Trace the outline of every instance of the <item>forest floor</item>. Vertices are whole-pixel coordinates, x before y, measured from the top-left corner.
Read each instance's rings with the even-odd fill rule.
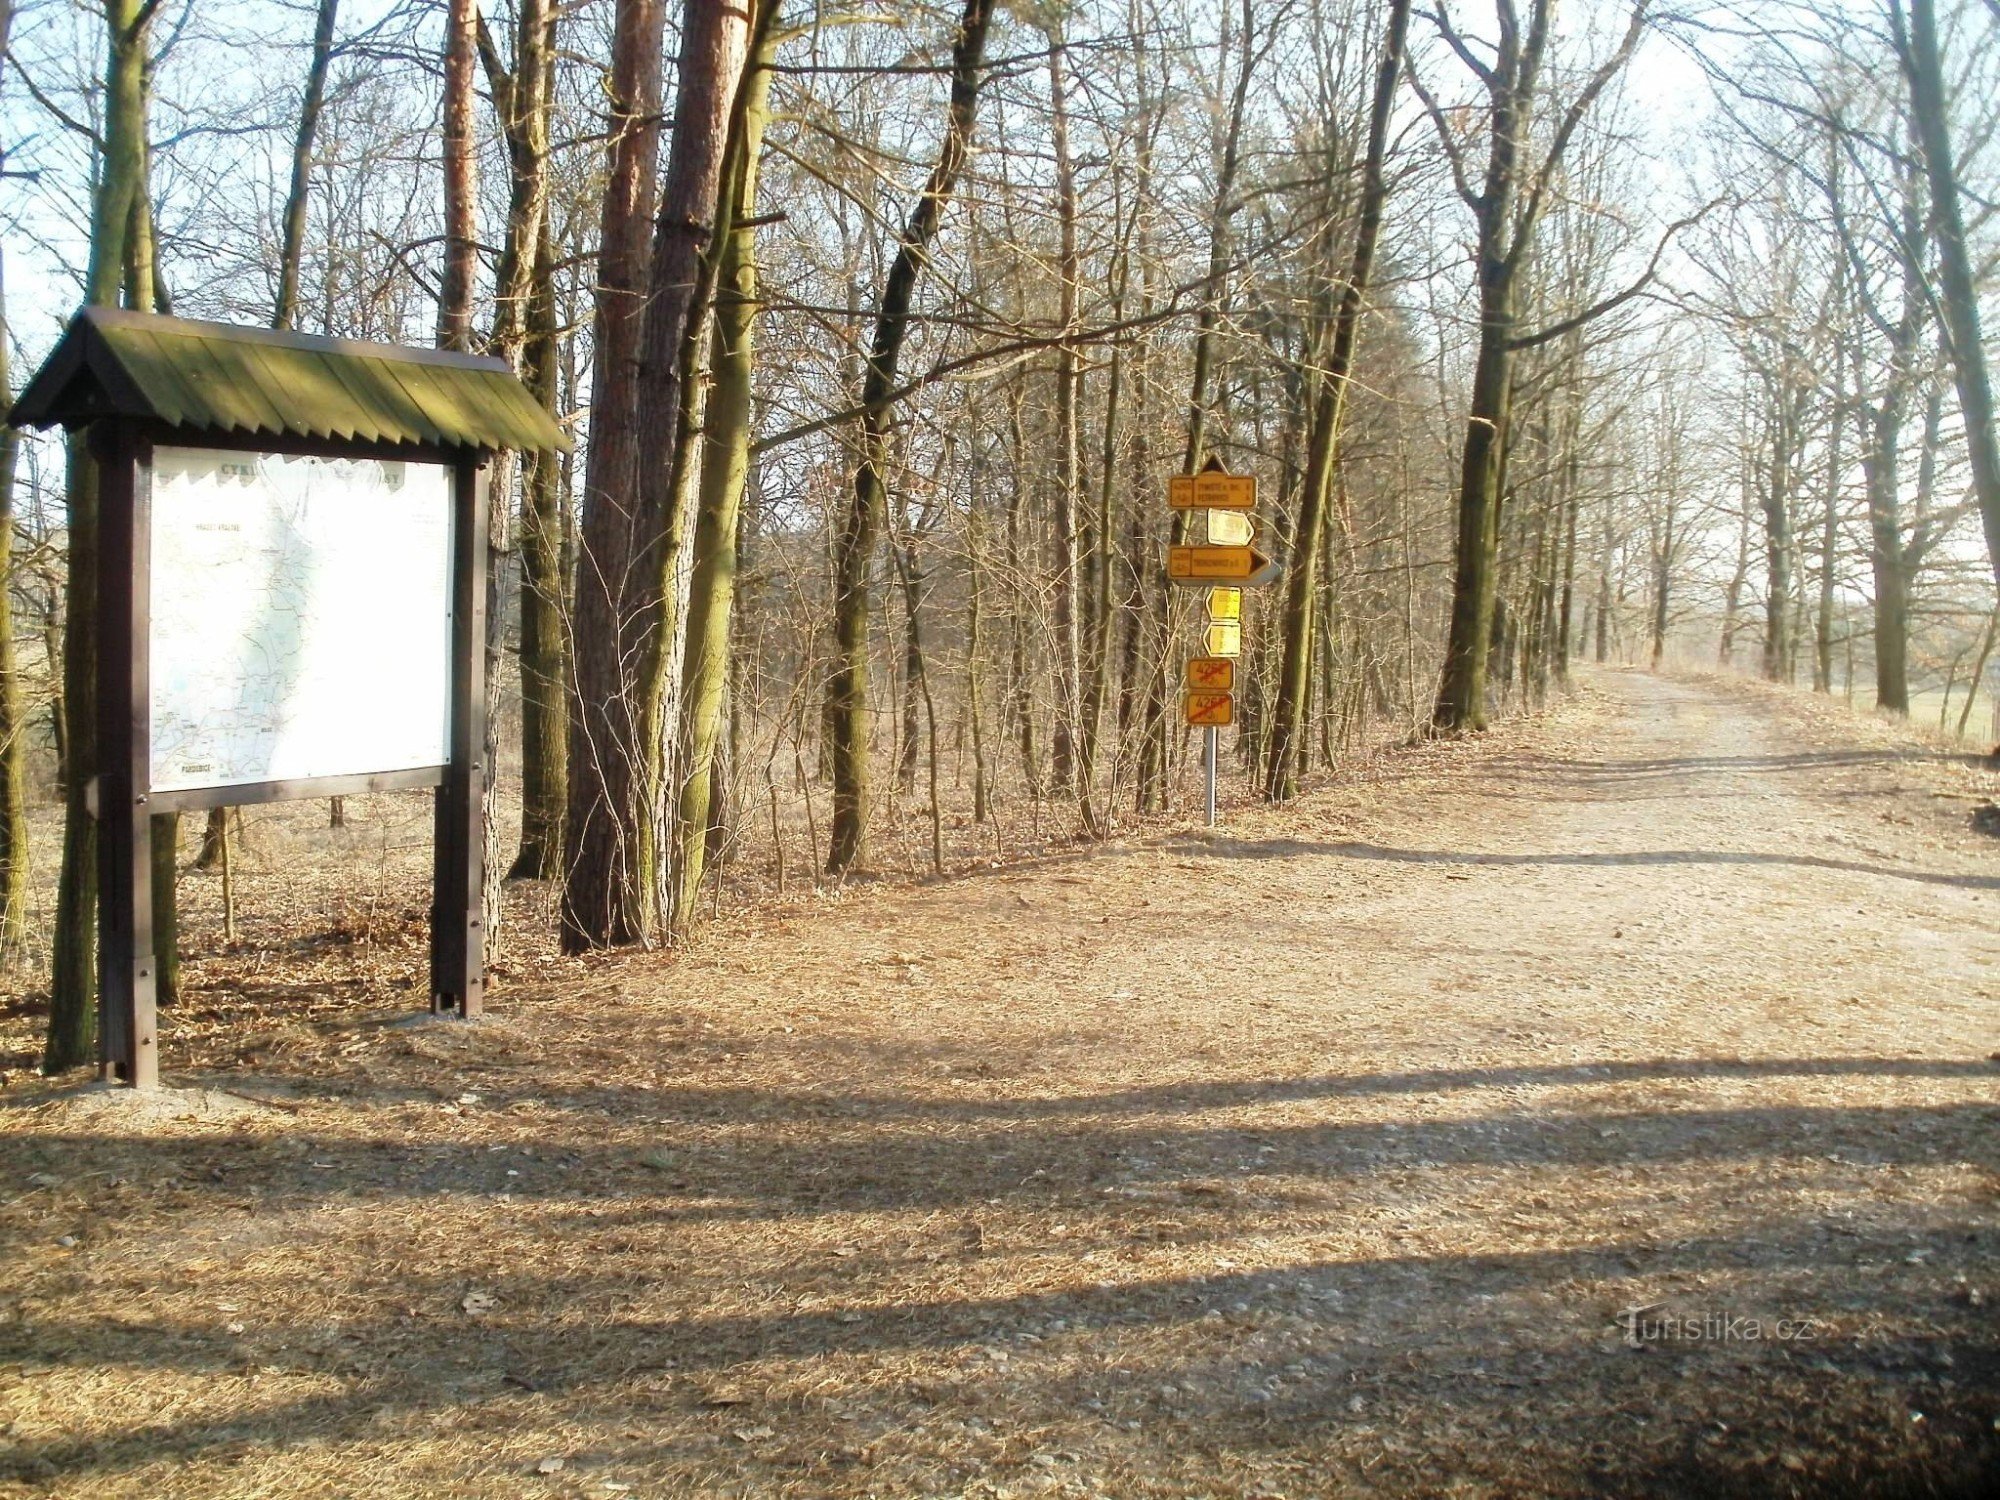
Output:
[[[1992,768],[1804,695],[1733,681],[1597,671],[1564,704],[1469,743],[1413,749],[1285,809],[1231,808],[1220,831],[1188,827],[925,885],[878,883],[727,916],[688,954],[521,966],[476,1025],[411,1021],[408,992],[374,983],[258,1011],[194,990],[164,1038],[170,1092],[149,1101],[14,1076],[0,1103],[0,1494],[83,1496],[1205,1495],[1992,1495],[2000,1474],[2000,847],[1968,825]]]

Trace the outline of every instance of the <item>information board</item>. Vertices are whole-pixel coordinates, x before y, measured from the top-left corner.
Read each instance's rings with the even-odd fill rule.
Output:
[[[369,459],[336,459],[160,446],[154,450],[151,479],[149,678],[152,788],[167,791],[436,767],[447,761],[451,623],[451,470],[443,465]]]

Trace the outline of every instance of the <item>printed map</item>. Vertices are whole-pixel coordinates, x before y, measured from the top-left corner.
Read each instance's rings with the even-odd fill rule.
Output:
[[[438,765],[446,761],[450,623],[450,470],[437,465],[371,460],[337,460],[160,447],[154,458],[151,535],[151,775],[155,790],[236,785],[283,779],[359,774]]]

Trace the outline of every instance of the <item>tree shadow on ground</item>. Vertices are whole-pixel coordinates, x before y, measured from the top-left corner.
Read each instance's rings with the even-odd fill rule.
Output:
[[[1767,772],[1805,772],[1857,766],[1957,766],[1973,769],[1991,769],[1995,763],[1990,756],[1968,752],[1845,749],[1736,755],[1701,755],[1592,759],[1509,754],[1498,757],[1482,770],[1510,770],[1561,777],[1566,776],[1597,779]]]
[[[1371,1096],[1434,1095],[1500,1090],[1601,1088],[1652,1082],[1891,1078],[2000,1080],[2000,1063],[1990,1058],[1858,1057],[1656,1058],[1260,1078],[1190,1079],[1117,1090],[989,1098],[956,1098],[890,1090],[750,1088],[678,1083],[640,1087],[608,1082],[598,1089],[549,1092],[530,1079],[493,1078],[479,1059],[466,1059],[480,1073],[483,1102],[496,1109],[534,1103],[546,1107],[608,1110],[624,1119],[733,1118],[752,1123],[778,1113],[811,1117],[973,1122],[1186,1113]],[[337,1074],[287,1079],[279,1092],[282,1099],[347,1098],[362,1090],[375,1103],[441,1103],[459,1090]],[[856,1048],[856,1062],[932,1067],[942,1058],[963,1058],[964,1048],[947,1044],[889,1049],[874,1040]],[[245,1089],[258,1098],[258,1085],[236,1071],[200,1071],[176,1075],[185,1086]],[[1006,1069],[986,1066],[961,1078],[975,1083],[1006,1079]],[[0,1098],[0,1120],[13,1107]]]
[[[1360,1096],[1723,1077],[1978,1077],[1991,1069],[1954,1060],[1830,1058],[1712,1063],[1678,1060],[1167,1085],[1058,1100],[982,1100],[689,1088],[550,1090],[542,1080],[482,1077],[471,1139],[408,1139],[409,1104],[440,1102],[396,1085],[363,1095],[358,1131],[159,1138],[101,1130],[12,1136],[0,1148],[11,1181],[50,1169],[75,1182],[166,1184],[146,1230],[122,1240],[112,1195],[89,1277],[127,1290],[118,1320],[66,1312],[59,1298],[0,1325],[0,1360],[185,1379],[237,1395],[58,1439],[17,1442],[16,1472],[113,1479],[159,1461],[310,1441],[367,1451],[384,1425],[446,1411],[469,1441],[585,1421],[629,1463],[693,1465],[712,1480],[747,1471],[763,1489],[829,1482],[820,1408],[794,1392],[757,1418],[801,1433],[756,1460],[692,1445],[721,1419],[700,1405],[709,1380],[810,1370],[850,1394],[866,1428],[888,1434],[966,1412],[1119,1443],[1132,1472],[1172,1473],[1257,1456],[1304,1460],[1334,1489],[1367,1478],[1423,1493],[1439,1473],[1517,1475],[1526,1443],[1560,1495],[1786,1493],[1778,1448],[1838,1456],[1844,1495],[1950,1483],[1991,1459],[2000,1333],[1960,1290],[1993,1264],[1991,1213],[1972,1200],[1876,1204],[1850,1185],[1854,1175],[1963,1164],[1999,1169],[1995,1104],[1517,1109],[1453,1119],[1183,1121],[1156,1116]],[[1255,1267],[1273,1225],[1351,1224],[1452,1192],[1477,1216],[1481,1183],[1627,1198],[1626,1228],[1558,1243],[1461,1252],[1400,1232],[1372,1251]],[[1867,1308],[1868,1333],[1794,1347],[1626,1349],[1613,1314],[1665,1296],[1693,1310],[1836,1318]],[[1807,1185],[1782,1216],[1692,1206],[1714,1178]],[[184,1261],[222,1259],[243,1307],[191,1317],[174,1295]],[[313,1291],[345,1314],[332,1332],[277,1311],[348,1242],[337,1281]],[[411,1225],[442,1223],[456,1251],[395,1254],[372,1224]],[[1214,1269],[1154,1271],[1132,1250],[1167,1243]],[[750,1233],[733,1262],[688,1259],[724,1225]],[[1015,1264],[1048,1287],[984,1296],[968,1289]],[[985,1216],[1001,1238],[967,1247],[957,1227]],[[471,1284],[494,1300],[486,1317],[462,1311]],[[974,1469],[1019,1467],[1020,1452],[998,1449]],[[1928,1420],[1885,1427],[1883,1404]],[[833,1250],[857,1222],[887,1226]],[[1867,1211],[1835,1216],[1827,1195]],[[1549,1414],[1524,1427],[1522,1402]]]
[[[1622,852],[1573,852],[1499,853],[1398,847],[1358,841],[1323,842],[1288,838],[1249,840],[1181,835],[1170,841],[1168,846],[1197,851],[1221,859],[1284,859],[1320,857],[1378,862],[1463,867],[1483,866],[1630,867],[1709,865],[1814,869],[1977,891],[2000,890],[2000,877],[1950,874],[1918,869],[1904,869],[1828,857],[1725,850],[1665,850]]]

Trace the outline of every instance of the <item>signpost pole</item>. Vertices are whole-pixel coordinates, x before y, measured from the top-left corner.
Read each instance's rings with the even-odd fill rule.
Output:
[[[1219,747],[1219,729],[1209,726],[1205,731],[1205,826],[1212,828],[1216,826],[1217,766]]]

